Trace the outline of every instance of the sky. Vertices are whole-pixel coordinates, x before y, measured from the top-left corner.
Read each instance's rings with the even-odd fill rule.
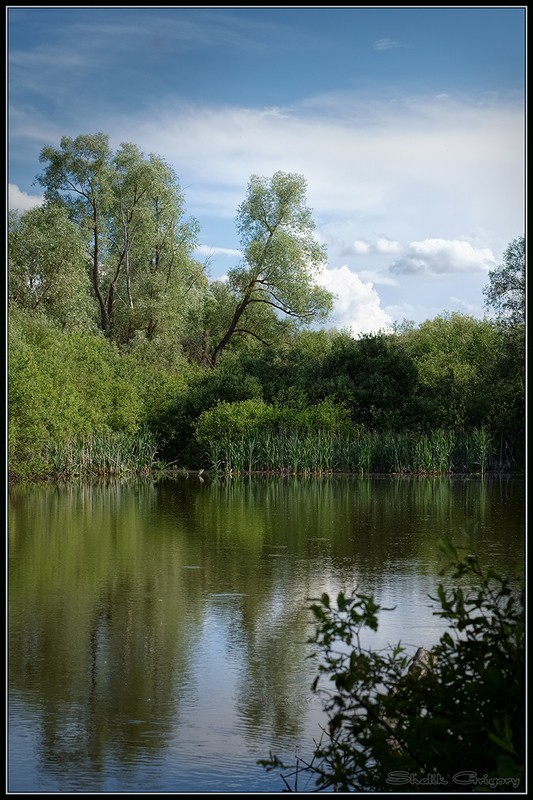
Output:
[[[412,7],[261,7],[231,6],[41,7],[7,6],[7,157],[10,207],[24,211],[42,202],[42,190],[35,178],[44,169],[38,158],[44,146],[60,147],[61,138],[104,132],[114,150],[124,141],[163,158],[175,170],[185,197],[186,214],[197,219],[201,228],[197,256],[215,281],[240,263],[240,242],[235,219],[253,174],[268,178],[280,171],[304,175],[318,240],[327,246],[327,267],[317,280],[337,296],[328,326],[350,331],[356,337],[409,321],[417,325],[436,316],[456,312],[481,318],[487,314],[483,292],[510,242],[525,233],[525,60],[526,6]]]

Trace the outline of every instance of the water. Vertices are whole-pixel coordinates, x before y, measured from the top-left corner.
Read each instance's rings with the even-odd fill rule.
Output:
[[[436,643],[443,629],[428,594],[434,594],[442,563],[435,543],[439,536],[470,531],[474,542],[492,564],[510,573],[523,566],[525,482],[511,479],[282,478],[236,478],[219,482],[191,476],[165,480],[80,486],[16,487],[9,491],[8,660],[8,788],[9,792],[104,793],[279,793],[285,788],[278,772],[267,772],[255,762],[272,752],[291,764],[296,754],[309,759],[325,718],[318,698],[309,691],[317,670],[306,639],[314,631],[308,598],[356,590],[374,594],[378,602],[396,611],[381,612],[379,631],[368,640],[374,647],[402,641],[409,652]]]

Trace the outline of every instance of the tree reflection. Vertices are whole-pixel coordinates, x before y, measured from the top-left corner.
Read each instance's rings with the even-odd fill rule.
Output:
[[[523,483],[494,481],[362,479],[347,477],[316,479],[247,478],[217,481],[172,480],[11,488],[9,493],[8,668],[11,714],[17,715],[22,703],[33,733],[38,732],[40,766],[63,777],[76,772],[81,786],[104,790],[110,761],[121,764],[126,774],[140,762],[154,760],[177,742],[189,758],[187,735],[193,720],[221,719],[224,714],[246,742],[266,741],[261,754],[268,753],[270,741],[296,742],[306,736],[314,666],[307,658],[312,621],[308,598],[341,590],[382,591],[392,586],[419,615],[430,612],[422,608],[418,576],[438,574],[435,540],[476,520],[482,523],[477,531],[497,568],[521,564],[523,555]],[[207,721],[201,731],[207,749],[218,747]],[[228,680],[229,695],[216,689]],[[208,683],[198,682],[202,670]]]

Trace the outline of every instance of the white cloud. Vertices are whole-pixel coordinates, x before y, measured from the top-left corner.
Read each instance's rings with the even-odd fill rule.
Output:
[[[9,189],[8,205],[9,209],[24,212],[42,204],[44,199],[43,196],[38,196],[30,195],[20,190],[18,186],[14,184],[9,184],[8,191]]]
[[[361,281],[384,286],[397,287],[400,285],[399,281],[395,278],[391,277],[390,274],[381,272],[374,270],[358,270],[357,273]]]
[[[111,116],[105,111],[93,114],[91,128],[108,132],[112,148],[119,147],[127,127],[128,138],[147,153],[156,152],[174,166],[185,193],[187,207],[201,222],[210,217],[233,221],[252,174],[270,176],[279,170],[304,174],[308,184],[308,200],[320,232],[337,225],[337,256],[358,255],[382,237],[394,242],[419,241],[432,230],[445,239],[480,239],[495,252],[501,252],[521,231],[516,228],[524,217],[524,146],[523,103],[509,99],[479,103],[480,98],[392,97],[375,100],[360,94],[338,92],[311,97],[290,108],[243,108],[231,106],[188,105],[180,100],[163,103],[155,98],[151,107],[128,112],[127,126],[121,113]],[[15,107],[10,109],[11,138],[27,148],[37,142],[56,145],[62,134],[76,135],[80,132],[56,122],[54,131],[46,120],[24,114]]]
[[[308,184],[308,200],[320,225],[342,217],[353,222],[364,235],[351,237],[351,241],[368,239],[367,230],[387,230],[391,239],[406,240],[415,238],[422,227],[438,228],[445,237],[475,236],[481,227],[515,229],[517,218],[522,219],[523,196],[515,191],[523,176],[523,109],[519,104],[479,105],[476,99],[440,102],[434,98],[394,98],[376,103],[353,95],[334,94],[311,99],[281,112],[229,107],[156,107],[128,121],[129,138],[149,152],[157,152],[173,163],[186,188],[187,200],[196,209],[228,218],[233,217],[253,173],[268,176],[279,170],[304,174]],[[124,140],[122,119],[115,128],[113,146]]]
[[[384,255],[402,253],[403,247],[399,242],[392,240],[385,236],[380,236],[373,242],[366,241],[357,239],[347,245],[341,245],[341,254],[345,256],[353,255],[358,256],[377,254]],[[333,237],[330,241],[339,245],[339,241]]]
[[[387,50],[398,47],[399,43],[394,41],[389,38],[385,37],[377,40],[374,45],[374,50]]]
[[[369,98],[359,94],[338,92],[311,97],[290,108],[243,108],[231,106],[188,105],[180,99],[166,102],[154,98],[151,106],[128,111],[127,126],[123,114],[107,115],[102,110],[91,117],[91,130],[108,132],[112,149],[127,138],[147,153],[158,153],[174,167],[184,192],[187,210],[199,220],[206,241],[228,246],[203,246],[198,252],[212,260],[213,275],[228,271],[228,258],[240,258],[238,234],[234,221],[252,174],[271,176],[278,170],[301,173],[307,181],[307,198],[317,225],[317,239],[327,245],[330,264],[345,264],[346,276],[344,292],[353,299],[352,312],[339,307],[334,324],[356,324],[359,330],[378,329],[391,317],[389,311],[409,293],[408,300],[416,293],[416,318],[428,318],[442,307],[444,276],[456,279],[447,297],[465,290],[465,302],[480,295],[480,278],[493,268],[510,241],[521,234],[524,215],[524,112],[522,100],[455,96]],[[47,144],[57,145],[62,135],[80,135],[72,120],[66,128],[54,117],[55,130],[37,114],[28,116],[11,109],[11,138],[26,149]],[[439,277],[436,298],[434,275]]]
[[[374,246],[375,253],[386,254],[394,254],[402,252],[403,248],[399,242],[391,240],[386,237],[380,237],[376,242]]]
[[[376,332],[390,327],[392,320],[380,305],[380,299],[371,283],[364,283],[346,264],[340,267],[324,269],[317,278],[318,283],[333,293],[336,297],[331,322],[336,328],[348,328],[353,336],[362,334]]]
[[[371,245],[367,242],[356,240],[352,244],[347,247],[344,252],[348,255],[350,253],[356,255],[365,255],[369,253],[371,249]]]
[[[218,247],[213,247],[206,245],[199,245],[196,249],[195,254],[209,258],[217,256],[226,256],[234,258],[241,258],[242,254],[240,250]]]
[[[475,304],[467,302],[463,299],[455,296],[451,296],[450,300],[464,311],[462,312],[472,316],[480,316],[480,304]]]
[[[396,274],[428,274],[441,275],[455,273],[468,273],[482,271],[487,272],[497,265],[492,251],[488,248],[475,248],[469,242],[460,240],[427,239],[422,241],[415,241],[410,243],[405,254],[391,264],[390,271]]]

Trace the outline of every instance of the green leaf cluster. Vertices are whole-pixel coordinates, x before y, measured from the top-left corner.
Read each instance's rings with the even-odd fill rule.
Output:
[[[447,622],[447,629],[425,660],[415,667],[401,643],[378,652],[364,643],[369,640],[365,630],[377,631],[380,612],[385,611],[369,596],[358,592],[348,597],[341,593],[334,601],[325,593],[311,605],[317,629],[311,640],[319,658],[318,674],[312,689],[321,696],[329,722],[311,763],[307,767],[319,788],[346,791],[410,792],[523,791],[525,774],[525,623],[522,579],[503,576],[482,564],[478,555],[447,540],[440,544],[448,561],[437,589],[438,615]],[[262,762],[271,769],[275,762]]]
[[[492,270],[489,274],[489,282],[484,291],[486,306],[495,311],[497,319],[504,325],[524,325],[526,320],[526,249],[525,236],[521,235],[510,242],[505,251],[502,264]]]
[[[113,431],[135,434],[144,423],[144,402],[139,374],[132,364],[120,356],[115,346],[101,335],[79,331],[63,332],[45,316],[39,316],[22,309],[13,309],[9,314],[8,391],[9,425],[8,432],[9,467],[11,474],[35,476],[49,471],[44,454],[52,442],[67,442],[92,435]]]

